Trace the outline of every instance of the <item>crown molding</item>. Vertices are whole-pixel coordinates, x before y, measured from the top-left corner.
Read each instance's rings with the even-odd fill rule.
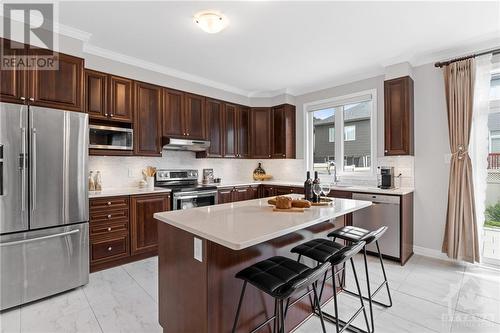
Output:
[[[247,97],[249,96],[250,92],[245,90],[207,79],[206,78],[191,74],[168,67],[134,57],[99,47],[86,42],[83,47],[83,52],[85,53],[123,63],[170,76],[176,78],[192,82],[233,93]]]

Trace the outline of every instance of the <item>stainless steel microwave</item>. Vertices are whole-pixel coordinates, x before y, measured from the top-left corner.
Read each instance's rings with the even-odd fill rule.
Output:
[[[106,126],[94,125],[89,125],[89,148],[97,149],[120,150],[133,150],[133,129],[127,128]]]

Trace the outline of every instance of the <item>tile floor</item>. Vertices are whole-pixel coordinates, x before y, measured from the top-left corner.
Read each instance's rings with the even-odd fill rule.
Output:
[[[382,333],[423,332],[500,332],[500,270],[459,265],[444,261],[415,255],[404,267],[386,261],[386,269],[390,282],[394,306],[388,310],[375,305],[374,312],[376,331]],[[157,317],[157,258],[151,258],[142,261],[91,274],[89,285],[37,302],[0,313],[0,332],[161,332]],[[350,296],[343,294],[339,296],[339,310],[341,315],[348,315],[353,312],[358,301]],[[320,332],[319,319],[312,317],[295,332],[304,333]],[[370,271],[373,281],[381,280],[382,274],[375,258],[370,258]],[[362,288],[366,289],[363,267],[361,257],[356,257],[356,264]],[[348,287],[352,288],[354,284],[350,269],[348,275]],[[364,321],[361,314],[354,323],[363,328]],[[333,313],[333,304],[325,304],[325,310]],[[385,291],[381,291],[377,297],[383,300],[386,295]],[[334,331],[333,325],[327,324],[328,333]]]

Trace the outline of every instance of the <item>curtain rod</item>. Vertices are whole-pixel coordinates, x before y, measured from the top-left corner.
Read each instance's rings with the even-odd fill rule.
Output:
[[[493,55],[498,54],[500,54],[500,48],[495,48],[497,49],[493,49],[475,54],[470,55],[452,59],[447,61],[440,62],[436,62],[435,65],[435,67],[439,67],[440,68],[444,66],[448,65],[454,62],[471,58],[474,58],[483,55],[492,53]]]

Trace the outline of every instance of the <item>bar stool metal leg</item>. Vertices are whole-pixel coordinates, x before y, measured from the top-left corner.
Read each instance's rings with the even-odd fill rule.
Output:
[[[239,301],[235,318],[233,326],[232,333],[235,333],[238,321],[242,303],[244,296],[247,283],[246,280],[243,284],[241,293]]]
[[[385,267],[383,261],[382,256],[379,245],[378,240],[375,242],[377,249],[381,266],[384,278],[384,280],[383,284],[387,285],[386,286],[387,294],[388,292],[389,303],[388,305],[382,304],[386,307],[392,307],[392,299],[389,286],[388,281],[386,274]]]
[[[338,312],[337,297],[337,290],[335,279],[335,274],[332,279],[333,283],[333,290],[334,304],[334,308],[335,318],[339,318]],[[336,333],[339,333],[339,321],[335,319]],[[332,266],[332,272],[334,275],[334,269]]]
[[[365,270],[367,290],[369,301],[369,306],[371,322],[371,332],[373,333],[374,331],[374,324],[373,309],[373,305],[371,293],[370,282],[368,267],[367,260],[366,245],[363,249],[364,264]],[[362,297],[361,293],[360,294]]]
[[[326,332],[326,328],[324,322],[323,313],[322,315],[320,300],[318,299],[317,288],[317,282],[315,282],[312,287],[313,289],[314,299],[317,307],[317,311],[318,311],[322,328],[323,332]]]
[[[355,268],[354,262],[352,258],[350,260],[354,275],[357,288],[360,302],[363,313],[364,316],[367,329],[368,332],[370,332],[370,327],[368,321],[368,319],[365,307],[363,300],[363,298],[360,287],[358,279]],[[373,316],[372,319],[373,321]]]

